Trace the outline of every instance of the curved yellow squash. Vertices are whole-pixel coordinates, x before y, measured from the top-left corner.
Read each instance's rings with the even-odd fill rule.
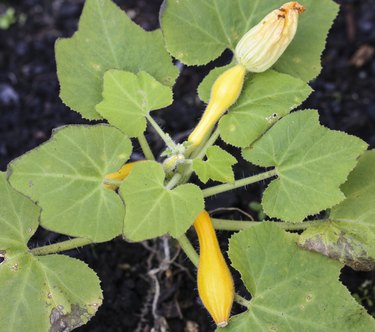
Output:
[[[223,327],[227,325],[229,319],[234,297],[234,286],[232,277],[229,269],[220,249],[216,234],[212,224],[211,218],[207,212],[203,211],[199,215],[194,224],[198,236],[200,247],[200,255],[198,269],[198,291],[201,299],[204,305],[218,326]]]

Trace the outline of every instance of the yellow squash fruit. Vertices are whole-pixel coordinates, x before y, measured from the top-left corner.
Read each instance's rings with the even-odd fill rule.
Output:
[[[125,179],[128,176],[135,165],[141,162],[143,162],[143,160],[139,160],[141,161],[130,162],[123,165],[117,172],[111,173],[106,175],[104,179],[107,180],[114,180],[121,181]],[[115,190],[119,187],[117,185],[109,184],[104,184],[104,187],[111,190]]]
[[[198,291],[201,299],[204,305],[218,326],[223,327],[227,325],[229,319],[234,297],[234,286],[232,276],[225,260],[222,254],[210,216],[206,211],[202,211],[194,222],[194,226],[198,236],[200,248],[200,253],[198,269]]]
[[[243,65],[249,72],[262,72],[270,68],[281,56],[294,38],[297,30],[299,14],[305,11],[304,7],[297,2],[287,2],[281,7],[273,11],[266,16],[255,26],[244,35],[238,43],[235,49],[235,57],[239,63]]]
[[[209,134],[216,123],[220,118],[236,101],[241,93],[246,72],[245,67],[239,64],[227,70],[218,77],[212,86],[210,100],[200,121],[188,138],[188,141],[195,147],[201,144],[205,137]]]

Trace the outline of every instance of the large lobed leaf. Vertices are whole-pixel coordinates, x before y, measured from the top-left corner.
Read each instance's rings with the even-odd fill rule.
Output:
[[[173,102],[173,96],[171,88],[160,83],[147,73],[142,71],[137,74],[125,71],[115,70],[108,70],[104,76],[104,87],[103,96],[104,100],[96,106],[96,110],[114,126],[120,129],[130,137],[136,137],[142,134],[146,129],[146,121],[145,117],[150,111],[159,109],[168,106]]]
[[[110,69],[116,69],[129,71],[136,73],[143,71],[148,73],[161,83],[169,86],[173,85],[178,73],[177,68],[173,66],[171,59],[164,47],[164,43],[161,31],[147,32],[130,20],[127,15],[110,0],[87,0],[79,24],[79,29],[72,38],[59,39],[56,44],[56,54],[57,70],[61,88],[60,96],[64,103],[88,119],[100,119],[101,117],[95,110],[95,105],[102,101],[102,89],[104,73]]]
[[[163,235],[167,233],[175,237],[181,237],[193,223],[197,216],[204,208],[204,200],[201,190],[196,185],[190,184],[183,184],[171,190],[164,185],[165,175],[163,168],[159,163],[148,161],[135,166],[131,173],[122,184],[120,188],[120,193],[124,199],[127,209],[124,224],[124,235],[126,239],[133,241],[141,241]]]
[[[238,41],[250,28],[254,26],[268,13],[284,4],[286,0],[250,0],[165,0],[161,15],[161,24],[167,48],[172,55],[187,65],[203,65],[216,58],[227,48],[233,51]],[[338,6],[333,0],[301,0],[300,3],[305,6],[306,12],[300,15],[298,30],[294,40],[273,68],[277,70],[308,81],[316,77],[321,70],[320,57],[325,45],[326,36],[338,11]]]
[[[102,294],[99,280],[95,273],[84,263],[72,258],[60,255],[53,255],[41,257],[34,257],[27,248],[27,242],[36,231],[40,210],[33,202],[13,189],[5,179],[5,174],[0,172],[0,231],[0,253],[4,260],[0,265],[0,331],[29,331],[48,332],[69,331],[87,322],[95,313],[102,302]]]
[[[329,219],[326,223],[309,227],[300,237],[299,241],[300,245],[307,249],[319,252],[332,258],[335,258],[357,270],[371,270],[375,268],[375,161],[375,149],[367,152],[361,157],[357,166],[349,176],[348,181],[341,187],[346,197],[346,199],[331,209]]]
[[[350,331],[367,332],[375,329],[375,321],[351,296],[349,292],[339,281],[341,265],[337,262],[320,255],[299,249],[296,243],[297,235],[287,233],[272,223],[264,223],[236,234],[230,239],[229,248],[229,254],[233,267],[239,271],[244,282],[252,297],[246,312],[232,317],[227,327],[216,331],[279,331],[283,332],[300,331],[318,332],[325,331]]]
[[[278,174],[278,179],[272,181],[264,192],[262,202],[265,213],[271,217],[279,218],[285,221],[300,222],[306,217],[331,207],[344,200],[345,196],[340,190],[340,185],[345,182],[349,173],[355,166],[358,158],[367,148],[367,144],[358,138],[344,133],[330,130],[320,125],[317,111],[308,110],[292,113],[278,122],[250,148],[243,150],[243,155],[246,160],[263,167],[275,166]]]
[[[42,209],[41,220],[41,225],[46,228],[62,234],[89,238],[96,242],[107,241],[121,233],[125,208],[119,196],[114,192],[105,188],[102,183],[105,175],[116,171],[128,160],[132,149],[130,140],[117,129],[106,125],[86,126],[79,126],[75,125],[61,128],[55,131],[51,139],[44,144],[17,159],[10,164],[10,181],[15,188],[37,202]]]

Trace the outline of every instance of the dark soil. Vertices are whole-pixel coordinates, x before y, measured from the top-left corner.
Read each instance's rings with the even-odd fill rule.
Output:
[[[84,122],[79,115],[66,108],[59,99],[54,57],[54,43],[57,37],[69,37],[76,29],[84,0],[0,0],[0,14],[9,5],[15,8],[18,22],[5,31],[0,31],[0,170],[5,170],[8,162],[48,139],[53,128],[66,124]],[[150,331],[154,326],[156,331],[161,331],[168,325],[171,331],[214,331],[214,325],[199,302],[194,281],[195,270],[184,255],[179,255],[172,264],[166,264],[165,248],[167,240],[171,245],[170,257],[174,259],[178,249],[172,240],[160,239],[142,244],[127,244],[119,238],[111,242],[73,251],[68,254],[84,260],[96,271],[101,279],[105,298],[103,306],[89,324],[77,330],[94,332],[113,331]],[[329,36],[327,49],[323,57],[324,68],[321,75],[312,83],[315,93],[304,103],[305,108],[319,108],[322,123],[332,129],[342,130],[366,140],[373,148],[375,144],[375,77],[375,2],[371,0],[341,0],[342,9]],[[178,136],[181,140],[194,125],[203,107],[196,95],[196,87],[211,67],[229,60],[227,54],[207,67],[184,68],[175,87],[175,104],[159,122],[171,133],[184,133]],[[158,10],[162,0],[117,0],[118,4],[138,23],[148,30],[158,27]],[[261,188],[249,192],[238,190],[232,194],[224,194],[209,202],[209,208],[226,207],[237,207],[255,215],[248,207],[249,201],[259,201]],[[342,280],[353,293],[363,295],[364,291],[361,285],[367,280],[374,280],[374,273],[360,273],[345,267],[342,274]],[[42,230],[34,237],[34,245],[64,240],[62,236]],[[156,280],[151,276],[156,274],[161,290],[157,306],[153,309]],[[239,174],[255,172],[246,165],[240,164],[237,168]],[[227,234],[220,234],[225,249]],[[374,312],[374,305],[365,302],[369,311]],[[155,150],[162,147],[154,143]],[[159,266],[166,267],[157,273]],[[233,311],[237,312],[241,309],[236,306]]]

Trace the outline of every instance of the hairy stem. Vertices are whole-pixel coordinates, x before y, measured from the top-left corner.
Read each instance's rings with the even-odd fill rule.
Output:
[[[186,235],[182,235],[179,239],[178,237],[178,241],[181,247],[187,256],[193,264],[197,267],[198,267],[199,260],[199,256],[198,254],[192,245],[190,241],[187,237]]]
[[[123,181],[123,180],[110,179],[106,179],[106,177],[103,181],[103,184],[108,185],[114,185],[120,187]]]
[[[213,218],[212,221],[215,229],[219,230],[232,231],[239,231],[247,229],[257,225],[263,221],[247,221],[233,220],[219,219]],[[304,230],[312,226],[321,225],[330,221],[327,219],[320,219],[322,220],[305,221],[307,222],[299,223],[276,222],[272,222],[279,227],[285,230]]]
[[[35,248],[30,250],[30,253],[37,256],[41,256],[69,250],[73,249],[94,243],[92,240],[84,238],[72,238],[74,239],[68,240],[54,244],[44,246]]]
[[[166,189],[172,189],[179,184],[180,180],[182,177],[182,175],[180,173],[176,173],[167,184],[166,187]]]
[[[245,307],[249,308],[250,304],[250,300],[248,300],[236,293],[234,296],[234,301],[235,301],[239,304]]]
[[[273,177],[277,175],[277,171],[274,169],[269,171],[265,172],[249,177],[238,180],[237,180],[232,184],[228,183],[215,186],[202,190],[203,192],[204,197],[207,197],[235,189],[267,179]]]
[[[151,114],[147,114],[146,117],[149,122],[158,134],[163,140],[167,146],[173,150],[174,149],[176,149],[176,145],[169,135],[165,133],[157,123],[150,115]]]
[[[208,148],[214,144],[217,139],[219,135],[219,131],[218,128],[217,128],[206,142],[203,147],[202,147],[194,152],[192,154],[191,158],[187,164],[186,162],[186,165],[182,179],[182,183],[186,183],[190,178],[192,173],[193,173],[192,166],[193,161],[192,159],[202,159],[205,155]],[[189,152],[187,152],[188,156]]]
[[[213,132],[209,138],[202,147],[194,152],[193,153],[191,158],[194,159],[203,159],[204,155],[205,156],[207,149],[213,145],[216,141],[218,138],[220,134],[220,132],[218,128],[218,126],[214,132]]]
[[[155,161],[155,158],[152,151],[144,134],[142,134],[137,138],[142,150],[144,155],[146,158],[146,159]]]

